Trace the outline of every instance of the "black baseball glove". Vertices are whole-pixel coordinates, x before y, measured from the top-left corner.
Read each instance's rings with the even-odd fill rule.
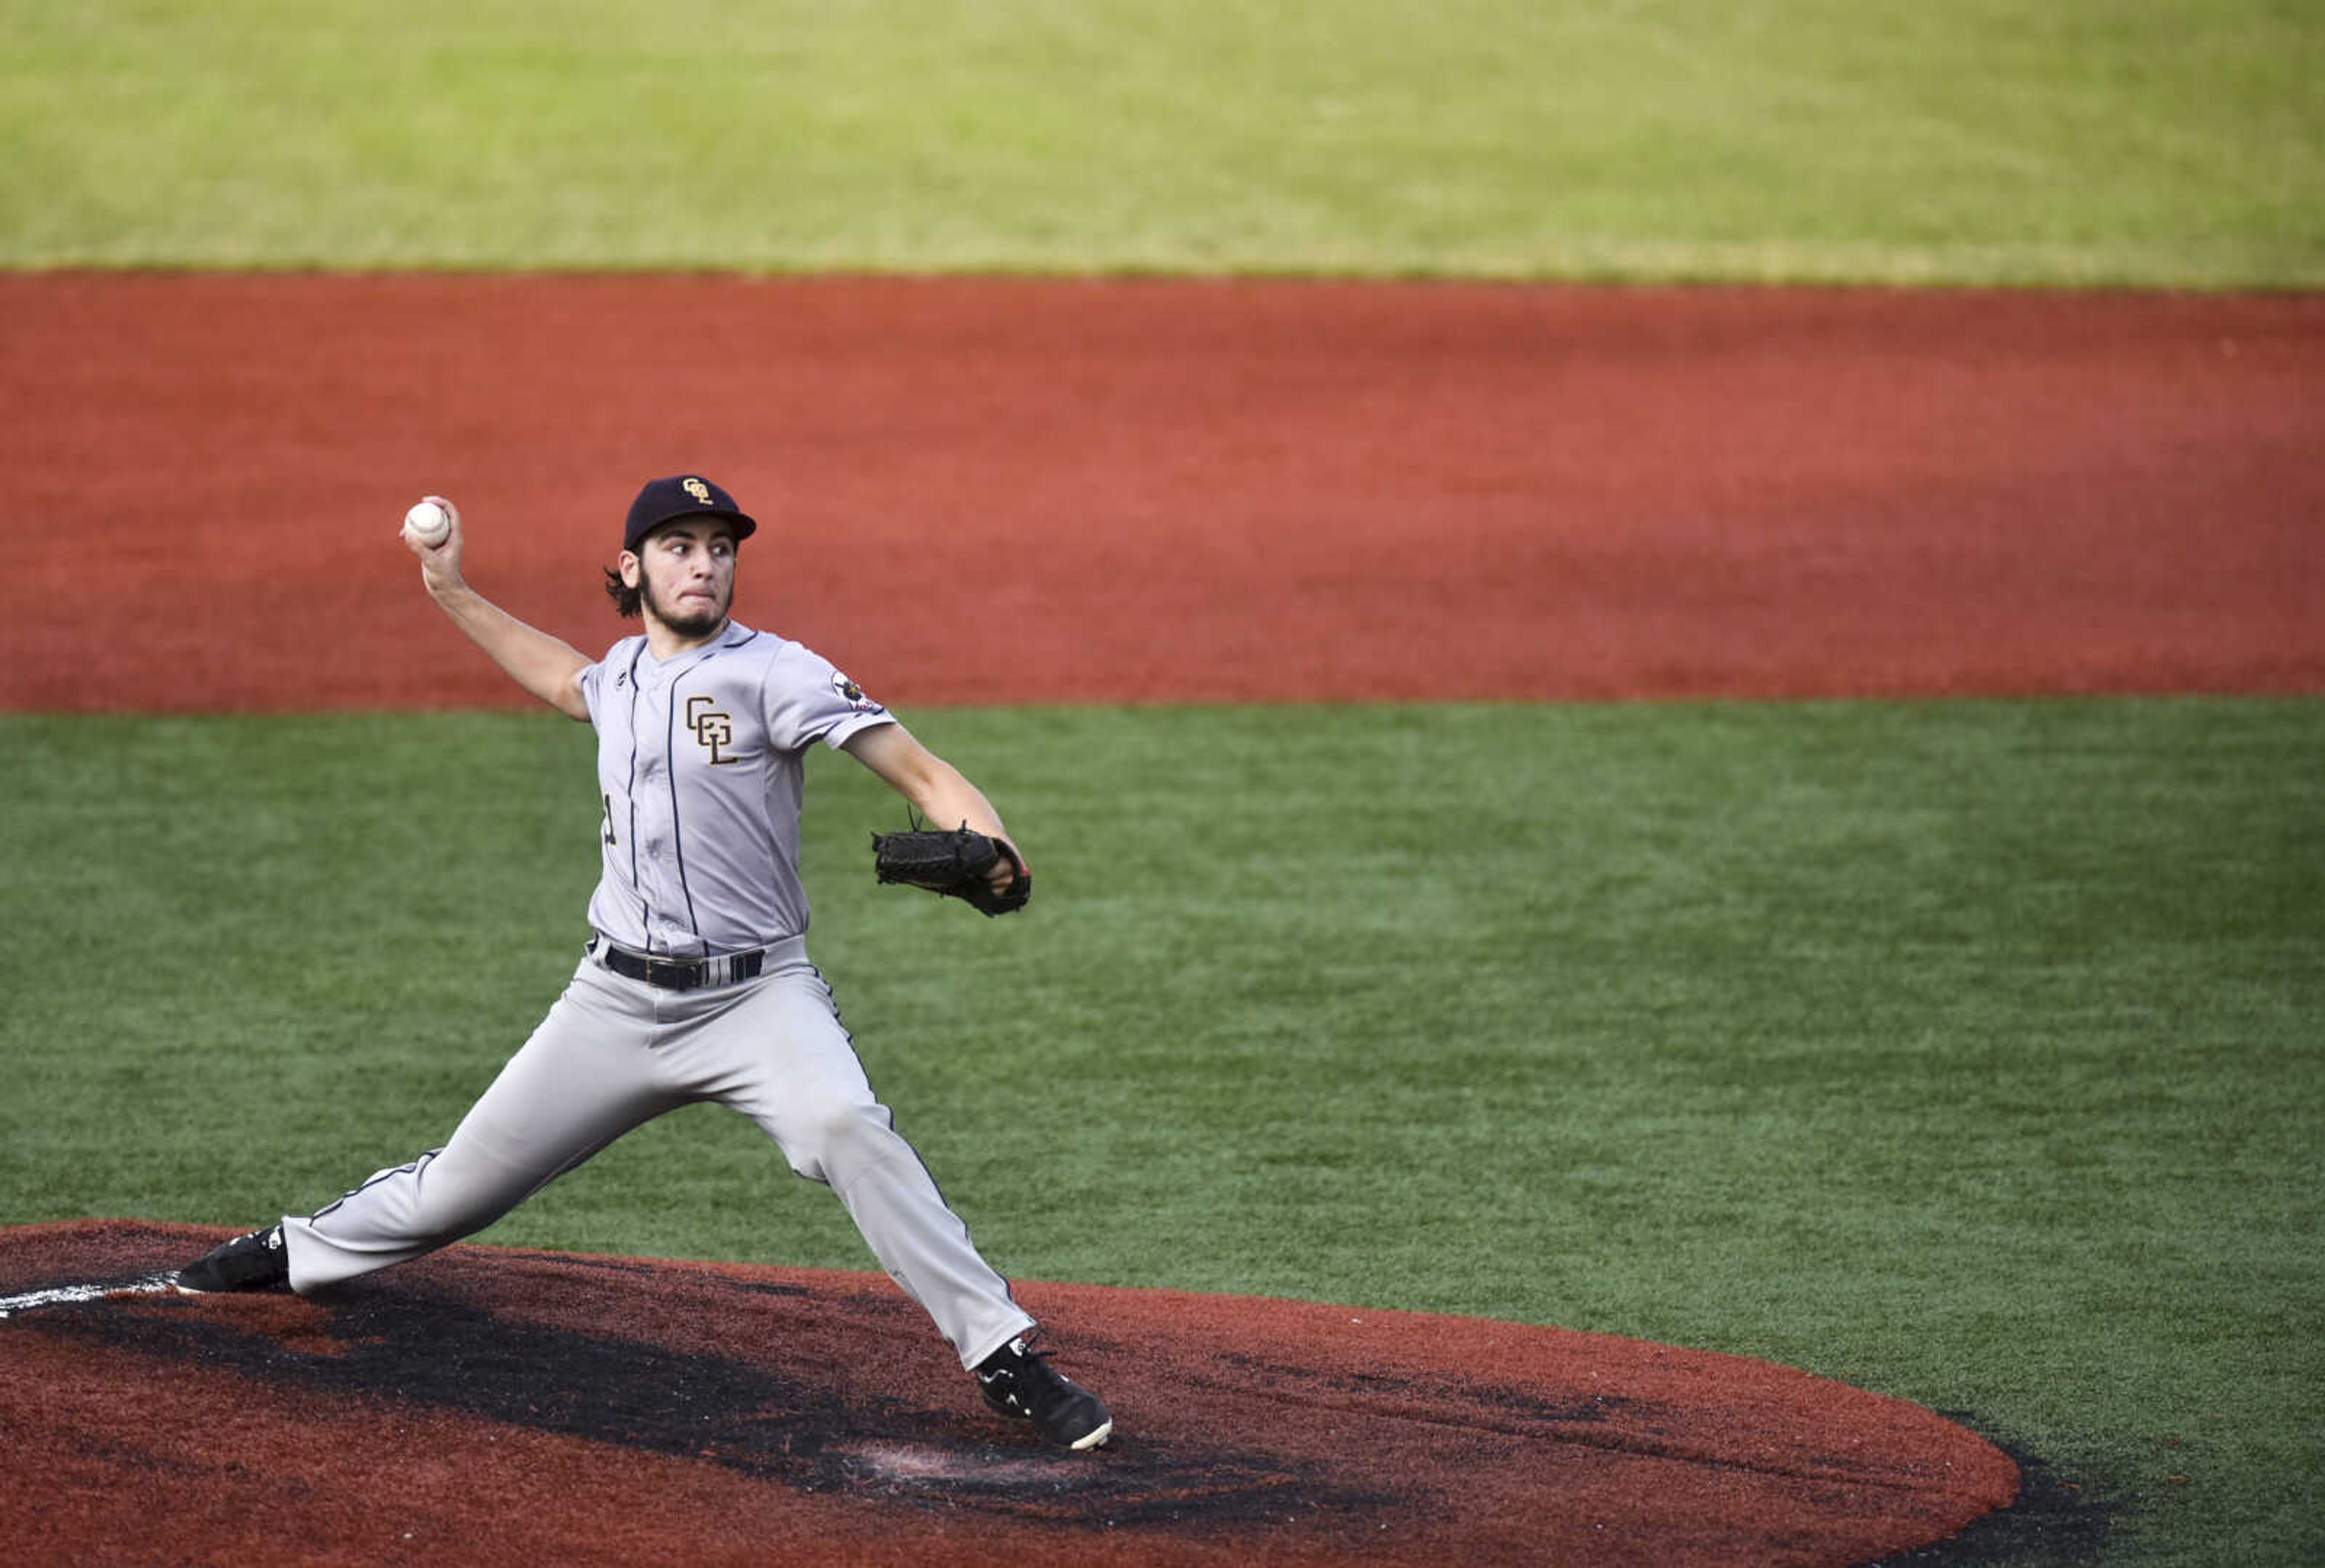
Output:
[[[1006,840],[975,831],[965,825],[949,831],[921,828],[872,836],[876,877],[879,884],[902,884],[962,899],[991,917],[1022,909],[1031,896],[1031,876],[1018,854]],[[1015,875],[1005,891],[996,893],[989,877],[994,867],[1005,858]]]

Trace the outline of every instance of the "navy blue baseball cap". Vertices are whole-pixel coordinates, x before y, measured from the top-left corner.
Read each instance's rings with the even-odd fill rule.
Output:
[[[643,487],[629,508],[625,527],[623,549],[634,553],[650,531],[665,523],[690,517],[721,517],[731,521],[737,543],[752,534],[758,524],[737,506],[730,494],[718,485],[698,476],[685,475],[653,479]]]

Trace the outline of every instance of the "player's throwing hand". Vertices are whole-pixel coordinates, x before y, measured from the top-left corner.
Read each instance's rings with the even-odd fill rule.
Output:
[[[460,562],[464,539],[459,510],[452,501],[441,496],[427,495],[407,513],[398,535],[422,563],[424,576],[431,588],[446,586],[460,580]]]

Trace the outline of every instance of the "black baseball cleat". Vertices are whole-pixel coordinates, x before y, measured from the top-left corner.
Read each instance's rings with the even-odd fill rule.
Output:
[[[1000,1415],[1033,1421],[1049,1441],[1076,1451],[1089,1451],[1103,1445],[1110,1436],[1113,1423],[1108,1409],[1098,1396],[1050,1368],[1045,1352],[1032,1350],[1021,1336],[979,1363],[974,1372],[987,1405]]]
[[[254,1231],[227,1241],[177,1272],[174,1282],[181,1290],[195,1293],[252,1291],[287,1288],[288,1263],[281,1224],[264,1229]]]

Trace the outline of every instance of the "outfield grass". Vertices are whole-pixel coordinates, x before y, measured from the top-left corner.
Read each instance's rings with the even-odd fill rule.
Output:
[[[1686,707],[935,711],[915,728],[988,785],[1035,854],[1042,895],[1027,918],[999,922],[869,880],[865,834],[901,811],[844,759],[816,759],[808,851],[817,945],[875,1078],[996,1262],[1016,1276],[1297,1296],[1551,1322],[1767,1357],[1959,1414],[2115,1511],[2108,1562],[2315,1562],[2325,1290],[2325,702],[2249,700]],[[545,717],[0,720],[0,884],[7,895],[0,1223],[108,1214],[242,1224],[308,1206],[436,1141],[551,999],[577,955],[595,840],[588,731]],[[700,1108],[640,1132],[486,1235],[508,1244],[871,1267],[829,1195],[794,1179],[743,1118]]]
[[[1239,6],[1143,0],[892,0],[880,5],[820,0],[605,0],[549,7],[510,0],[354,0],[325,9],[259,0],[227,6],[0,1],[0,265],[1166,271],[2238,286],[2325,284],[2325,13],[2283,0],[1648,0],[1614,6],[1496,0],[1338,0]]]

